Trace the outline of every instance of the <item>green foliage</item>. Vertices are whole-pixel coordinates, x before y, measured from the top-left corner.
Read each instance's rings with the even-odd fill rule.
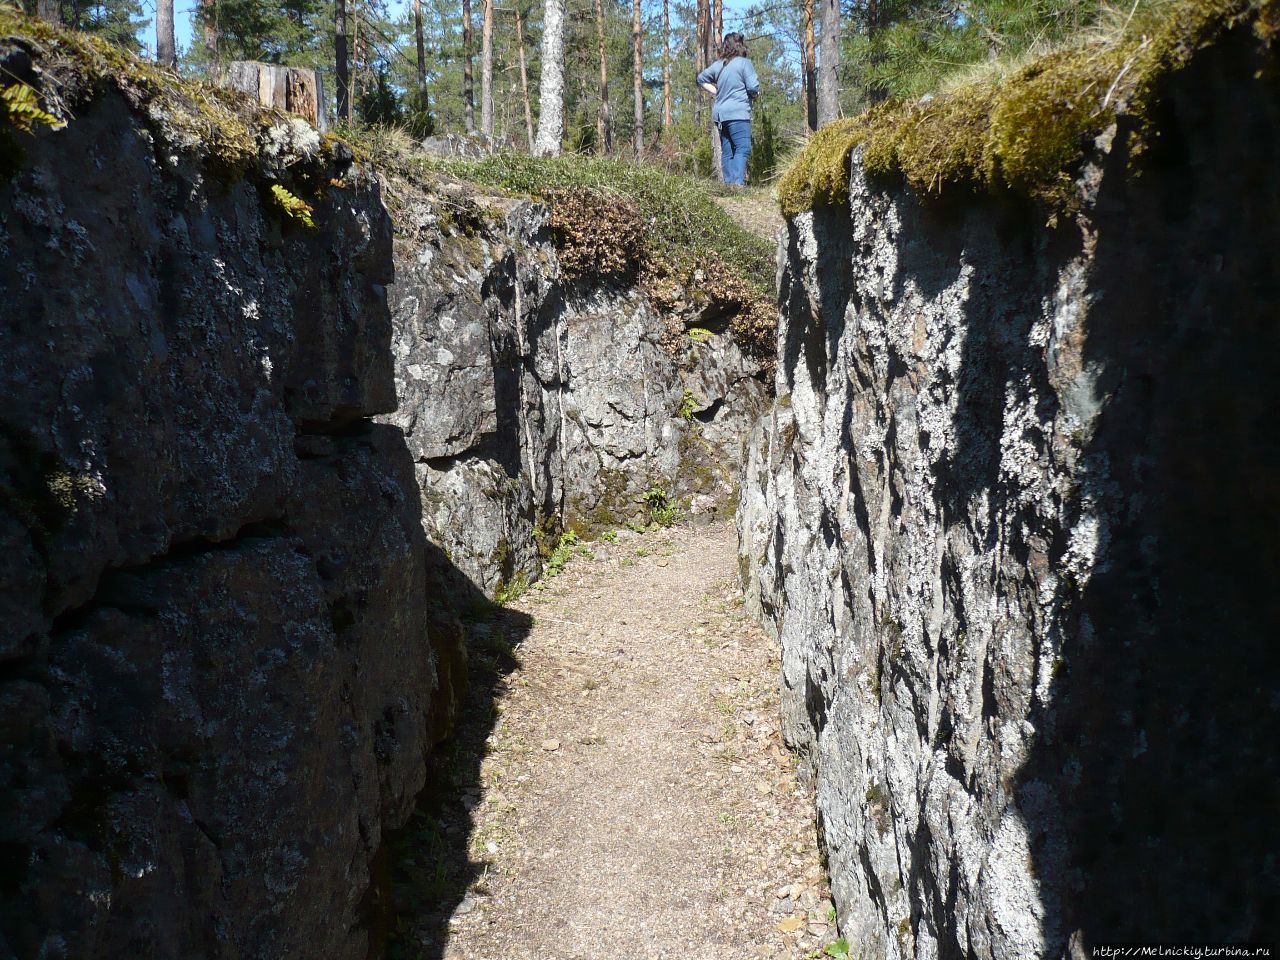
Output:
[[[815,205],[847,203],[850,153],[863,145],[865,170],[873,176],[901,175],[912,188],[925,195],[937,195],[949,188],[983,189],[1006,188],[1041,201],[1056,211],[1069,210],[1073,202],[1072,173],[1082,161],[1088,144],[1123,111],[1145,124],[1163,78],[1183,65],[1230,26],[1248,20],[1263,43],[1275,36],[1277,0],[1141,0],[1125,20],[1082,34],[1071,44],[1038,57],[1004,76],[998,71],[916,103],[886,101],[852,119],[837,121],[819,131],[780,181],[778,195],[784,213],[792,215]],[[1139,153],[1149,130],[1140,132],[1133,152]]]
[[[34,89],[25,83],[19,82],[0,88],[0,179],[6,179],[17,174],[24,153],[15,133],[32,135],[37,127],[60,129],[66,124],[41,107],[38,95]]]
[[[850,954],[850,947],[847,940],[842,937],[825,946],[823,953],[837,960],[849,960]]]
[[[544,576],[548,579],[553,578],[561,573],[568,562],[574,554],[574,547],[579,541],[577,534],[571,530],[566,530],[561,536],[559,542],[551,552],[544,567]]]
[[[517,600],[527,592],[529,584],[525,574],[520,572],[510,579],[499,583],[494,594],[494,602],[504,606]]]
[[[201,3],[196,8],[195,24],[199,29],[211,28],[217,32],[219,57],[224,60],[248,59],[297,66],[332,70],[334,6],[331,0],[217,0],[217,3]]]
[[[316,225],[312,217],[313,209],[309,204],[291,193],[280,184],[272,184],[270,190],[277,204],[286,215],[310,229],[315,229]]]
[[[687,421],[691,421],[695,412],[701,404],[700,400],[693,392],[686,388],[684,392],[677,412],[679,417]]]
[[[384,126],[401,126],[404,121],[404,113],[399,95],[391,86],[388,72],[384,66],[376,70],[373,84],[364,88],[360,95],[358,109],[362,122],[369,125]]]
[[[648,511],[650,525],[657,527],[668,527],[675,523],[679,515],[679,507],[662,487],[653,486],[642,495],[642,499]]]
[[[891,97],[914,98],[938,88],[946,78],[965,65],[1016,56],[1030,50],[1044,50],[1078,32],[1097,13],[1097,0],[970,0],[961,6],[950,0],[885,0],[854,11],[855,23],[846,31],[844,44],[845,84],[851,107],[863,106]]]
[[[410,136],[420,141],[435,134],[436,120],[432,111],[430,98],[427,89],[413,89],[404,97],[403,112],[403,123]]]
[[[677,267],[708,253],[715,254],[750,282],[757,283],[771,295],[774,250],[770,243],[741,228],[709,197],[705,183],[685,175],[669,174],[653,166],[605,158],[582,156],[540,158],[514,153],[502,153],[483,160],[432,158],[425,162],[434,169],[455,177],[533,197],[542,197],[550,191],[582,188],[617,197],[635,207],[646,231],[646,246],[653,256]]]
[[[618,534],[616,530],[608,530],[601,534],[600,538],[603,542],[612,544],[617,542],[618,538]]]
[[[151,22],[144,14],[143,4],[137,0],[60,0],[58,5],[59,22],[81,32],[92,35],[135,54],[140,53],[142,49],[137,36]],[[37,0],[23,0],[22,9],[28,14],[34,16],[37,12]]]
[[[0,113],[9,126],[20,132],[30,134],[36,126],[45,126],[56,130],[64,127],[66,123],[40,107],[38,94],[32,87],[24,83],[15,83],[0,89]]]
[[[687,330],[687,334],[694,343],[699,344],[703,344],[709,342],[715,335],[712,331],[701,327],[692,327]]]
[[[506,152],[480,161],[415,156],[400,160],[437,172],[546,200],[550,202],[553,231],[567,275],[574,279],[589,274],[602,279],[629,277],[637,266],[652,301],[661,312],[671,313],[692,300],[696,307],[715,303],[732,315],[731,331],[742,351],[768,364],[774,355],[777,317],[772,287],[774,253],[771,243],[743,229],[707,194],[707,183],[645,165],[584,156],[541,158]]]

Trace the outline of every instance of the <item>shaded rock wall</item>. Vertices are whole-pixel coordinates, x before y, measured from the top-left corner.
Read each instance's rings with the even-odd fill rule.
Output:
[[[170,140],[164,121],[115,93],[62,82],[56,88],[76,114],[66,129],[22,137],[22,169],[0,185],[0,492],[0,957],[366,957],[370,865],[385,830],[402,824],[425,781],[425,756],[450,717],[457,634],[435,625],[431,589],[445,562],[422,534],[413,461],[400,430],[371,420],[396,406],[386,285],[393,280],[391,225],[372,176],[329,153],[309,159],[320,182],[343,178],[315,201],[316,230],[303,229],[274,205],[262,176],[228,177]],[[17,41],[2,42],[0,58],[41,82]]]
[[[1273,265],[1280,221],[1280,120],[1273,57],[1237,34],[1174,77],[1153,119],[1160,136],[1131,176],[1128,119],[1103,141],[1080,183],[1085,211],[1056,230],[1013,201],[995,197],[924,204],[896,185],[868,182],[854,156],[850,209],[823,208],[792,220],[783,251],[778,401],[753,434],[739,515],[743,571],[751,601],[781,641],[784,727],[816,776],[818,811],[843,932],[860,957],[1076,957],[1098,942],[1274,939],[1277,932],[1277,664],[1280,444],[1271,422],[1280,397],[1272,363],[1280,347],[1280,276]]]
[[[745,437],[764,405],[768,390],[760,364],[742,354],[713,303],[677,321],[661,318],[638,285],[602,286],[564,280],[542,204],[478,196],[469,187],[417,186],[392,178],[396,223],[396,282],[391,291],[399,409],[385,419],[403,429],[417,464],[426,532],[463,571],[489,593],[520,578],[533,579],[562,528],[588,533],[647,519],[643,492],[657,486],[690,513],[706,516],[731,512]],[[685,328],[699,327],[695,340]]]

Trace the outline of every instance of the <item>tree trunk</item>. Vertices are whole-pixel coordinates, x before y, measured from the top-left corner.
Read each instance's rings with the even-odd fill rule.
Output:
[[[326,100],[321,77],[316,70],[249,61],[232,61],[218,76],[217,82],[223,86],[243,93],[276,110],[297,114],[311,121],[321,131],[327,130]]]
[[[566,118],[564,112],[564,51],[563,36],[564,0],[546,0],[545,5],[540,86],[540,109],[535,152],[543,156],[558,156],[561,150],[562,132]]]
[[[708,10],[708,0],[697,0],[696,13],[695,42],[695,61],[694,68],[696,73],[700,73],[708,64],[706,57]],[[694,100],[695,106],[695,125],[701,127],[703,120],[705,95],[700,86],[695,92]]]
[[[802,43],[802,62],[806,128],[810,133],[817,130],[816,50],[814,15],[814,0],[804,0],[804,33]]]
[[[840,13],[839,0],[818,0],[821,22],[817,92],[817,119],[819,127],[837,118],[839,113],[839,63],[840,59],[839,22]]]
[[[177,65],[177,59],[174,26],[174,5],[173,0],[156,0],[156,59],[158,64],[165,67],[176,69]]]
[[[207,58],[213,69],[212,73],[216,73],[219,60],[219,32],[217,22],[217,0],[201,0],[201,5],[205,10],[202,17],[203,23],[203,42]]]
[[[515,17],[519,58],[519,69],[528,149],[532,152],[534,145],[534,130],[532,118],[527,72],[523,26],[523,13],[519,0],[515,7]]]
[[[633,47],[633,86],[634,108],[633,144],[635,158],[638,162],[643,158],[644,150],[643,130],[644,132],[643,66],[642,15],[641,0],[633,0],[633,27],[632,31]]]
[[[664,47],[663,70],[663,129],[666,130],[670,128],[672,122],[671,111],[672,104],[671,89],[671,38],[669,8],[669,0],[663,0],[663,41]]]
[[[605,24],[602,0],[594,0],[599,66],[599,102],[597,114],[597,124],[596,149],[598,154],[605,154],[611,152],[611,122],[608,83],[608,73],[605,34]]]
[[[337,114],[340,119],[351,120],[351,108],[349,92],[348,57],[346,27],[346,13],[345,0],[335,0],[335,74],[337,106]]]
[[[705,62],[709,64],[719,59],[719,48],[720,42],[718,33],[723,21],[723,0],[708,0],[707,17]],[[712,175],[723,183],[722,147],[718,129],[714,122],[714,106],[710,128]]]
[[[463,62],[463,83],[464,123],[466,132],[473,135],[476,131],[474,101],[473,62],[472,52],[473,36],[470,0],[462,0]]]
[[[493,0],[483,0],[482,40],[481,49],[481,134],[492,139],[494,130],[493,79]]]
[[[360,21],[359,0],[352,0],[352,54],[351,79],[351,108],[353,113],[359,108],[361,89],[361,67],[363,62],[360,41],[359,27]]]
[[[422,15],[421,10],[421,0],[414,0],[415,43],[416,47],[416,76],[419,92],[426,92],[425,46]]]

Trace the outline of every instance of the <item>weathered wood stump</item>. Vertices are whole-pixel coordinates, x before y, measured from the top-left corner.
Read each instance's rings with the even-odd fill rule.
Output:
[[[328,129],[327,104],[322,79],[315,70],[277,65],[253,61],[234,61],[227,64],[219,76],[219,84],[254,97],[265,105],[302,116],[310,121],[322,132]]]

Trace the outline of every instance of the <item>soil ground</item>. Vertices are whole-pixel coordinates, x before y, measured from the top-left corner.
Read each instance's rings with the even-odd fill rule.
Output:
[[[776,241],[777,235],[785,229],[785,222],[771,187],[749,187],[736,189],[726,188],[712,195],[712,199],[718,204],[743,228],[771,242]]]
[[[814,833],[812,800],[778,734],[777,647],[743,614],[736,576],[735,537],[730,526],[679,526],[643,536],[621,531],[616,542],[583,545],[562,572],[474,629],[472,700],[438,774],[450,785],[395,844],[398,928],[394,953],[403,957],[467,960],[539,960],[797,958],[817,955],[837,936]]]

